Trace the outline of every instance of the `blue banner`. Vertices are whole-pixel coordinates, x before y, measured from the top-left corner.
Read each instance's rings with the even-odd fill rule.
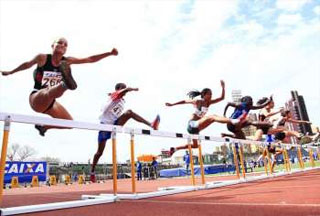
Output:
[[[12,177],[17,176],[18,178],[19,183],[31,183],[33,175],[34,176],[38,176],[39,183],[41,181],[46,181],[47,179],[47,162],[43,161],[44,162],[31,162],[11,161],[7,161],[5,166],[5,170],[4,183],[6,184],[11,182]]]

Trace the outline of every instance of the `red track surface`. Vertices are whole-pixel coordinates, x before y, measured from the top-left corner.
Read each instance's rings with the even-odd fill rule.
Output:
[[[78,215],[84,216],[103,215],[110,215],[114,216],[127,215],[131,216],[152,215],[154,216],[163,215],[251,215],[255,216],[260,215],[320,216],[320,169],[266,180],[247,183],[220,188],[204,190],[154,198],[150,198],[141,200],[121,200],[120,202],[77,208],[26,214],[20,215],[49,216],[61,215],[65,216]],[[79,200],[82,194],[89,194],[112,193],[112,182],[110,181],[104,184],[78,185],[31,188],[25,189],[25,188],[6,190],[3,202],[2,207],[7,207],[74,200]],[[137,188],[138,192],[154,191],[159,187],[178,185],[190,185],[190,179],[174,179],[138,182]],[[120,180],[118,184],[119,193],[130,193],[131,189],[131,180]],[[222,179],[221,178],[205,179],[210,181]]]

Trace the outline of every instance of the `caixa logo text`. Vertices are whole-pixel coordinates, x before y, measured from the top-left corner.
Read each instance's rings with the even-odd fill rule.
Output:
[[[46,171],[46,162],[7,162],[5,168],[5,173],[8,174],[25,174],[29,173],[38,174],[44,174]]]

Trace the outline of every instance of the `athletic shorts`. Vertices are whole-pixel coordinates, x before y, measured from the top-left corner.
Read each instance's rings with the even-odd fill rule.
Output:
[[[261,127],[257,127],[257,128],[262,130],[263,132],[263,134],[268,134],[268,132],[271,127],[272,126],[259,126]]]
[[[199,125],[198,121],[190,120],[188,123],[187,131],[191,134],[199,134]]]
[[[106,141],[111,138],[111,133],[113,132],[107,131],[99,131],[98,136],[98,141],[99,143],[105,141]],[[117,119],[113,124],[113,125],[117,125]],[[102,122],[101,124],[103,124]]]
[[[275,139],[278,140],[284,140],[286,136],[284,132],[277,132],[275,135]]]

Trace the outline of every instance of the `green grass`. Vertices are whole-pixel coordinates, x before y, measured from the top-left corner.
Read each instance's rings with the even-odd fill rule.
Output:
[[[280,165],[276,165],[274,169],[276,171],[281,171],[285,170],[285,168],[284,164],[278,164]],[[290,163],[291,167],[291,169],[296,169],[300,168],[299,163],[295,163],[295,164]],[[263,167],[259,167],[254,169],[254,172],[264,172],[265,170],[265,168]],[[306,168],[311,167],[311,162],[304,162],[305,169]],[[316,168],[320,166],[320,161],[315,161]],[[269,171],[269,166],[268,169]]]

